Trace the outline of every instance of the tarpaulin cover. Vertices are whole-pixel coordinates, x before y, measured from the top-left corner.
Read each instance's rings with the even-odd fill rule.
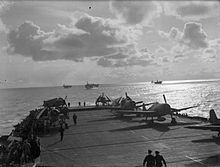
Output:
[[[55,99],[51,99],[46,101],[45,100],[43,106],[46,107],[57,107],[61,106],[66,105],[66,103],[64,99],[62,98],[53,98]]]

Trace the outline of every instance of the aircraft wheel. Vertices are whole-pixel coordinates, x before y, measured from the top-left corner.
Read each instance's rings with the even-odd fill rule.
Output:
[[[177,123],[176,119],[174,118],[172,118],[171,123],[172,125],[176,125]]]

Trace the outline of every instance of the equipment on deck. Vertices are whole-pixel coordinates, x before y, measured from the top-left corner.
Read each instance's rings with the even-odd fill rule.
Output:
[[[51,100],[44,101],[43,106],[46,107],[58,107],[66,105],[66,103],[64,99],[62,98],[55,98],[53,99],[49,99]]]

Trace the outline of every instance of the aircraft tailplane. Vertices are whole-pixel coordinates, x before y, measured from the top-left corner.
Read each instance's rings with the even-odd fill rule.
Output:
[[[209,115],[210,113],[210,122],[214,124],[219,122],[219,121],[215,112],[213,109],[211,109]]]

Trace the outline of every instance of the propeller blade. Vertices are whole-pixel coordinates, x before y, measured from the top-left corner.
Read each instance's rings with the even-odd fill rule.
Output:
[[[108,101],[113,101],[107,96],[106,94],[106,99],[107,97]]]
[[[164,94],[163,93],[164,102],[167,104],[166,98]]]

